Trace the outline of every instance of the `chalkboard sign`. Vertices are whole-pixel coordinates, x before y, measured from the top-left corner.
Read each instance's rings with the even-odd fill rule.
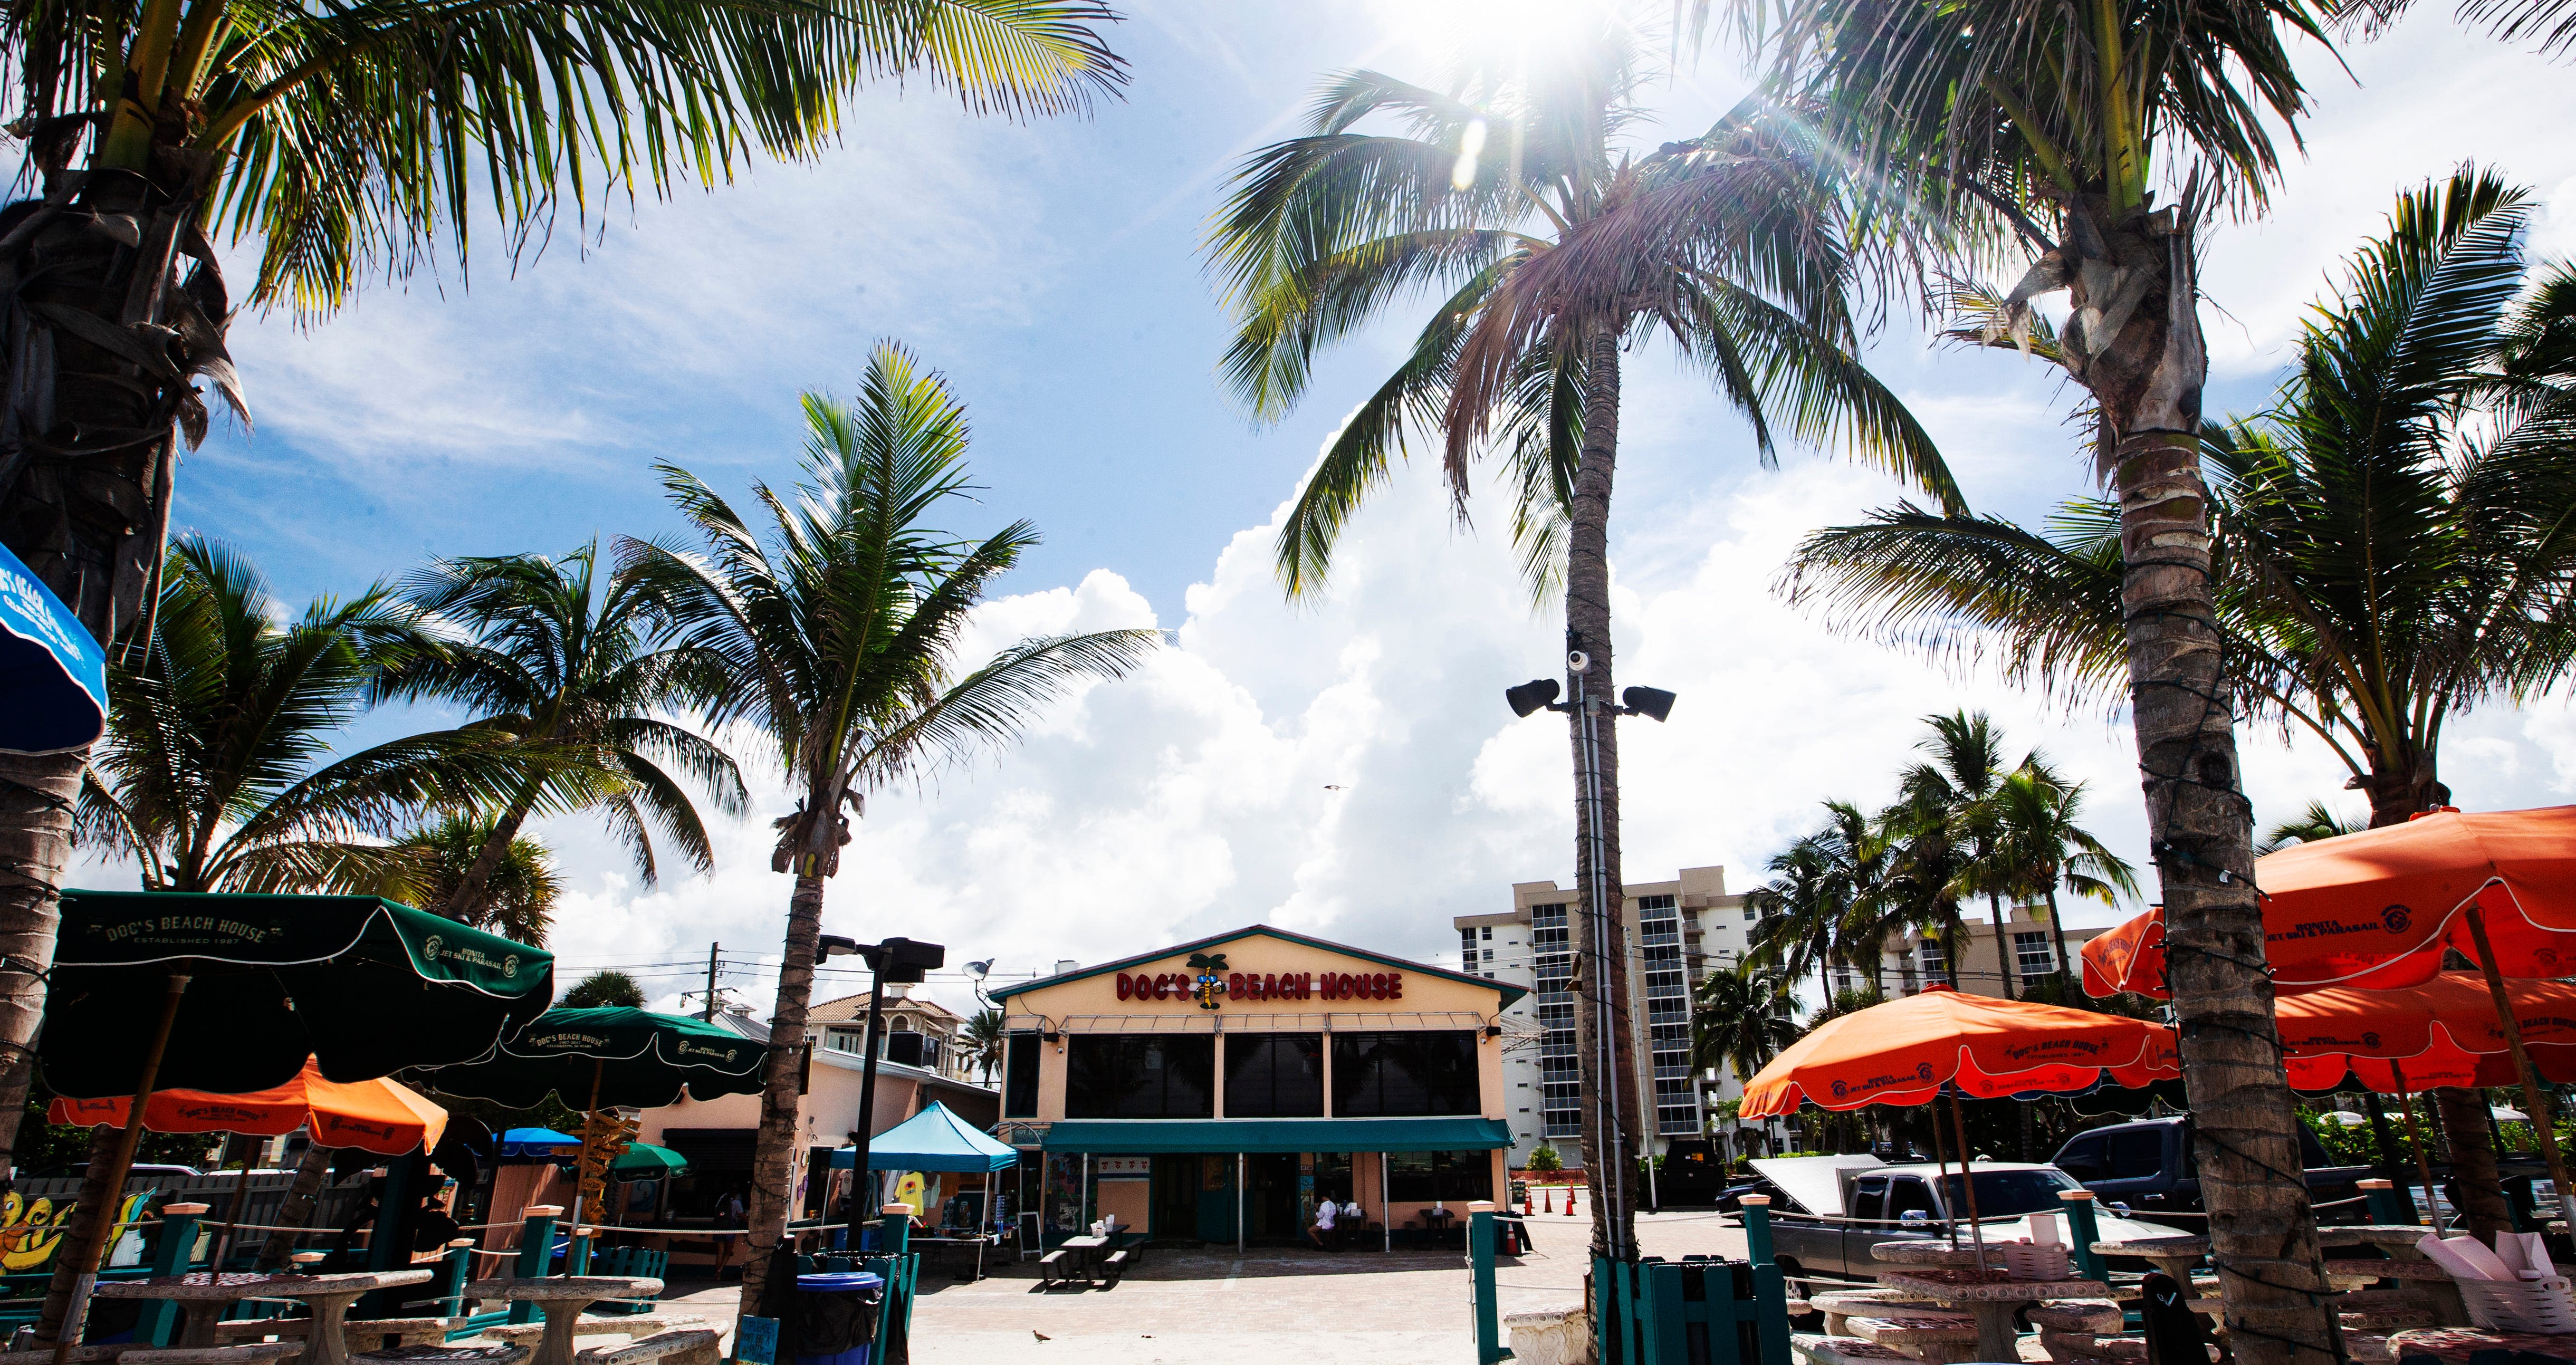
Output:
[[[1020,1259],[1042,1254],[1042,1217],[1037,1211],[1023,1211],[1019,1217]]]
[[[774,1365],[778,1333],[777,1319],[758,1317],[744,1317],[737,1328],[735,1359],[743,1365]]]

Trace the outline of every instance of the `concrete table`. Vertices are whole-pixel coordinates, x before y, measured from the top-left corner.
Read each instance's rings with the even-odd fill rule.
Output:
[[[2393,1359],[2416,1354],[2432,1355],[2442,1360],[2465,1363],[2473,1354],[2486,1351],[2527,1352],[2563,1357],[2576,1345],[2576,1337],[2551,1335],[2511,1334],[2459,1328],[2422,1328],[2397,1331],[2388,1338]]]
[[[664,1286],[659,1279],[638,1277],[582,1277],[506,1278],[477,1281],[465,1287],[468,1298],[537,1303],[545,1319],[545,1329],[529,1365],[574,1365],[575,1341],[581,1314],[593,1303],[606,1298],[648,1298],[659,1294]]]
[[[2431,1229],[2418,1225],[2343,1225],[2318,1227],[2317,1232],[2321,1248],[2334,1249],[2374,1245],[2397,1259],[2423,1259],[2416,1245],[2421,1238],[2430,1234]]]
[[[232,1304],[248,1299],[296,1299],[306,1302],[311,1312],[306,1365],[348,1365],[343,1325],[349,1308],[360,1296],[378,1289],[429,1282],[435,1272],[423,1269],[324,1275],[206,1274],[202,1273],[100,1283],[92,1292],[97,1298],[169,1300],[181,1305],[185,1319],[179,1345],[193,1349],[217,1345],[217,1324]]]
[[[2179,1235],[2166,1237],[2094,1242],[2091,1249],[2098,1256],[2146,1259],[2188,1291],[2192,1283],[2192,1269],[2209,1254],[2211,1240],[2205,1235]]]
[[[1887,1269],[1879,1274],[1879,1283],[1886,1288],[1918,1293],[1951,1308],[1970,1313],[1978,1327],[1978,1360],[2012,1363],[2020,1359],[2015,1314],[2030,1305],[2047,1300],[2105,1298],[2111,1292],[2106,1284],[2090,1280],[2018,1281],[1999,1272],[1972,1268]]]
[[[1873,1259],[1882,1264],[1973,1268],[1981,1263],[1978,1249],[1964,1240],[1954,1248],[1943,1241],[1923,1239],[1909,1239],[1872,1244]],[[1983,1264],[2001,1264],[2003,1257],[1999,1247],[1988,1247],[1983,1254]]]

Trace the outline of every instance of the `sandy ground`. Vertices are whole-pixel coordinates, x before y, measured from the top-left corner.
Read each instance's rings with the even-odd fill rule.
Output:
[[[1433,1365],[1474,1365],[1469,1272],[1461,1255],[1253,1249],[1239,1258],[1228,1248],[1157,1248],[1114,1289],[1039,1289],[1033,1262],[996,1267],[986,1280],[967,1285],[925,1274],[913,1322],[913,1358],[922,1365],[1191,1365],[1254,1350],[1264,1358],[1284,1344],[1336,1360],[1418,1361]],[[1561,1214],[1529,1218],[1537,1245],[1531,1255],[1503,1258],[1496,1271],[1501,1312],[1575,1305],[1580,1299],[1590,1221]],[[1742,1255],[1742,1231],[1712,1213],[1671,1213],[1640,1218],[1639,1240],[1648,1256]],[[665,1311],[699,1313],[730,1334],[739,1288],[681,1284]]]

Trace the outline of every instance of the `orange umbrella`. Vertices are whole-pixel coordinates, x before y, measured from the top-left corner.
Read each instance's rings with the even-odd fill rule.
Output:
[[[1872,1104],[1915,1105],[1930,1102],[1946,1085],[1978,1099],[2086,1089],[2110,1075],[2116,1084],[2135,1085],[2178,1073],[2170,1028],[2148,1022],[2058,1006],[1960,993],[1937,983],[1922,992],[1838,1017],[1806,1034],[1746,1084],[1740,1112],[1747,1119],[1792,1114],[1803,1100],[1836,1111]]]
[[[386,1156],[434,1147],[443,1133],[447,1111],[389,1077],[346,1084],[326,1080],[309,1058],[299,1076],[274,1089],[231,1095],[185,1090],[154,1091],[146,1108],[144,1127],[163,1133],[227,1133],[275,1137],[309,1125],[316,1146],[351,1147]],[[90,1099],[55,1098],[48,1114],[50,1123],[124,1126],[132,1098],[119,1096]]]
[[[2576,805],[2522,811],[2427,814],[2407,823],[2292,846],[2257,860],[2254,883],[2262,890],[2267,962],[2282,996],[2335,985],[2384,990],[2420,984],[2436,976],[2446,948],[2485,963],[2468,911],[2476,907],[2500,976],[2539,979],[2576,972]],[[2163,913],[2159,907],[2084,945],[2082,955],[2087,992],[2164,995]]]
[[[2313,1091],[2332,1088],[2348,1070],[2371,1090],[2391,1094],[2443,1087],[2490,1088],[2514,1085],[2518,1079],[2508,1042],[2480,973],[2453,970],[2422,985],[2392,992],[2336,987],[2280,999],[2276,1012],[2289,1080],[2295,1088]],[[2517,1024],[2536,1067],[2550,1080],[2576,1080],[2576,984],[2521,979],[2507,984]]]

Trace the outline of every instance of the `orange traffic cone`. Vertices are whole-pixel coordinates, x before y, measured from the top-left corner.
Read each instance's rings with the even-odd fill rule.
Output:
[[[1549,1214],[1554,1214],[1553,1204],[1552,1189],[1543,1192],[1543,1207],[1542,1212]]]
[[[1570,1218],[1576,1216],[1575,1193],[1573,1189],[1569,1188],[1568,1193],[1567,1208],[1564,1213]]]
[[[1523,1184],[1524,1198],[1522,1213],[1524,1217],[1529,1216],[1533,1211],[1532,1204],[1528,1197],[1528,1186]]]

